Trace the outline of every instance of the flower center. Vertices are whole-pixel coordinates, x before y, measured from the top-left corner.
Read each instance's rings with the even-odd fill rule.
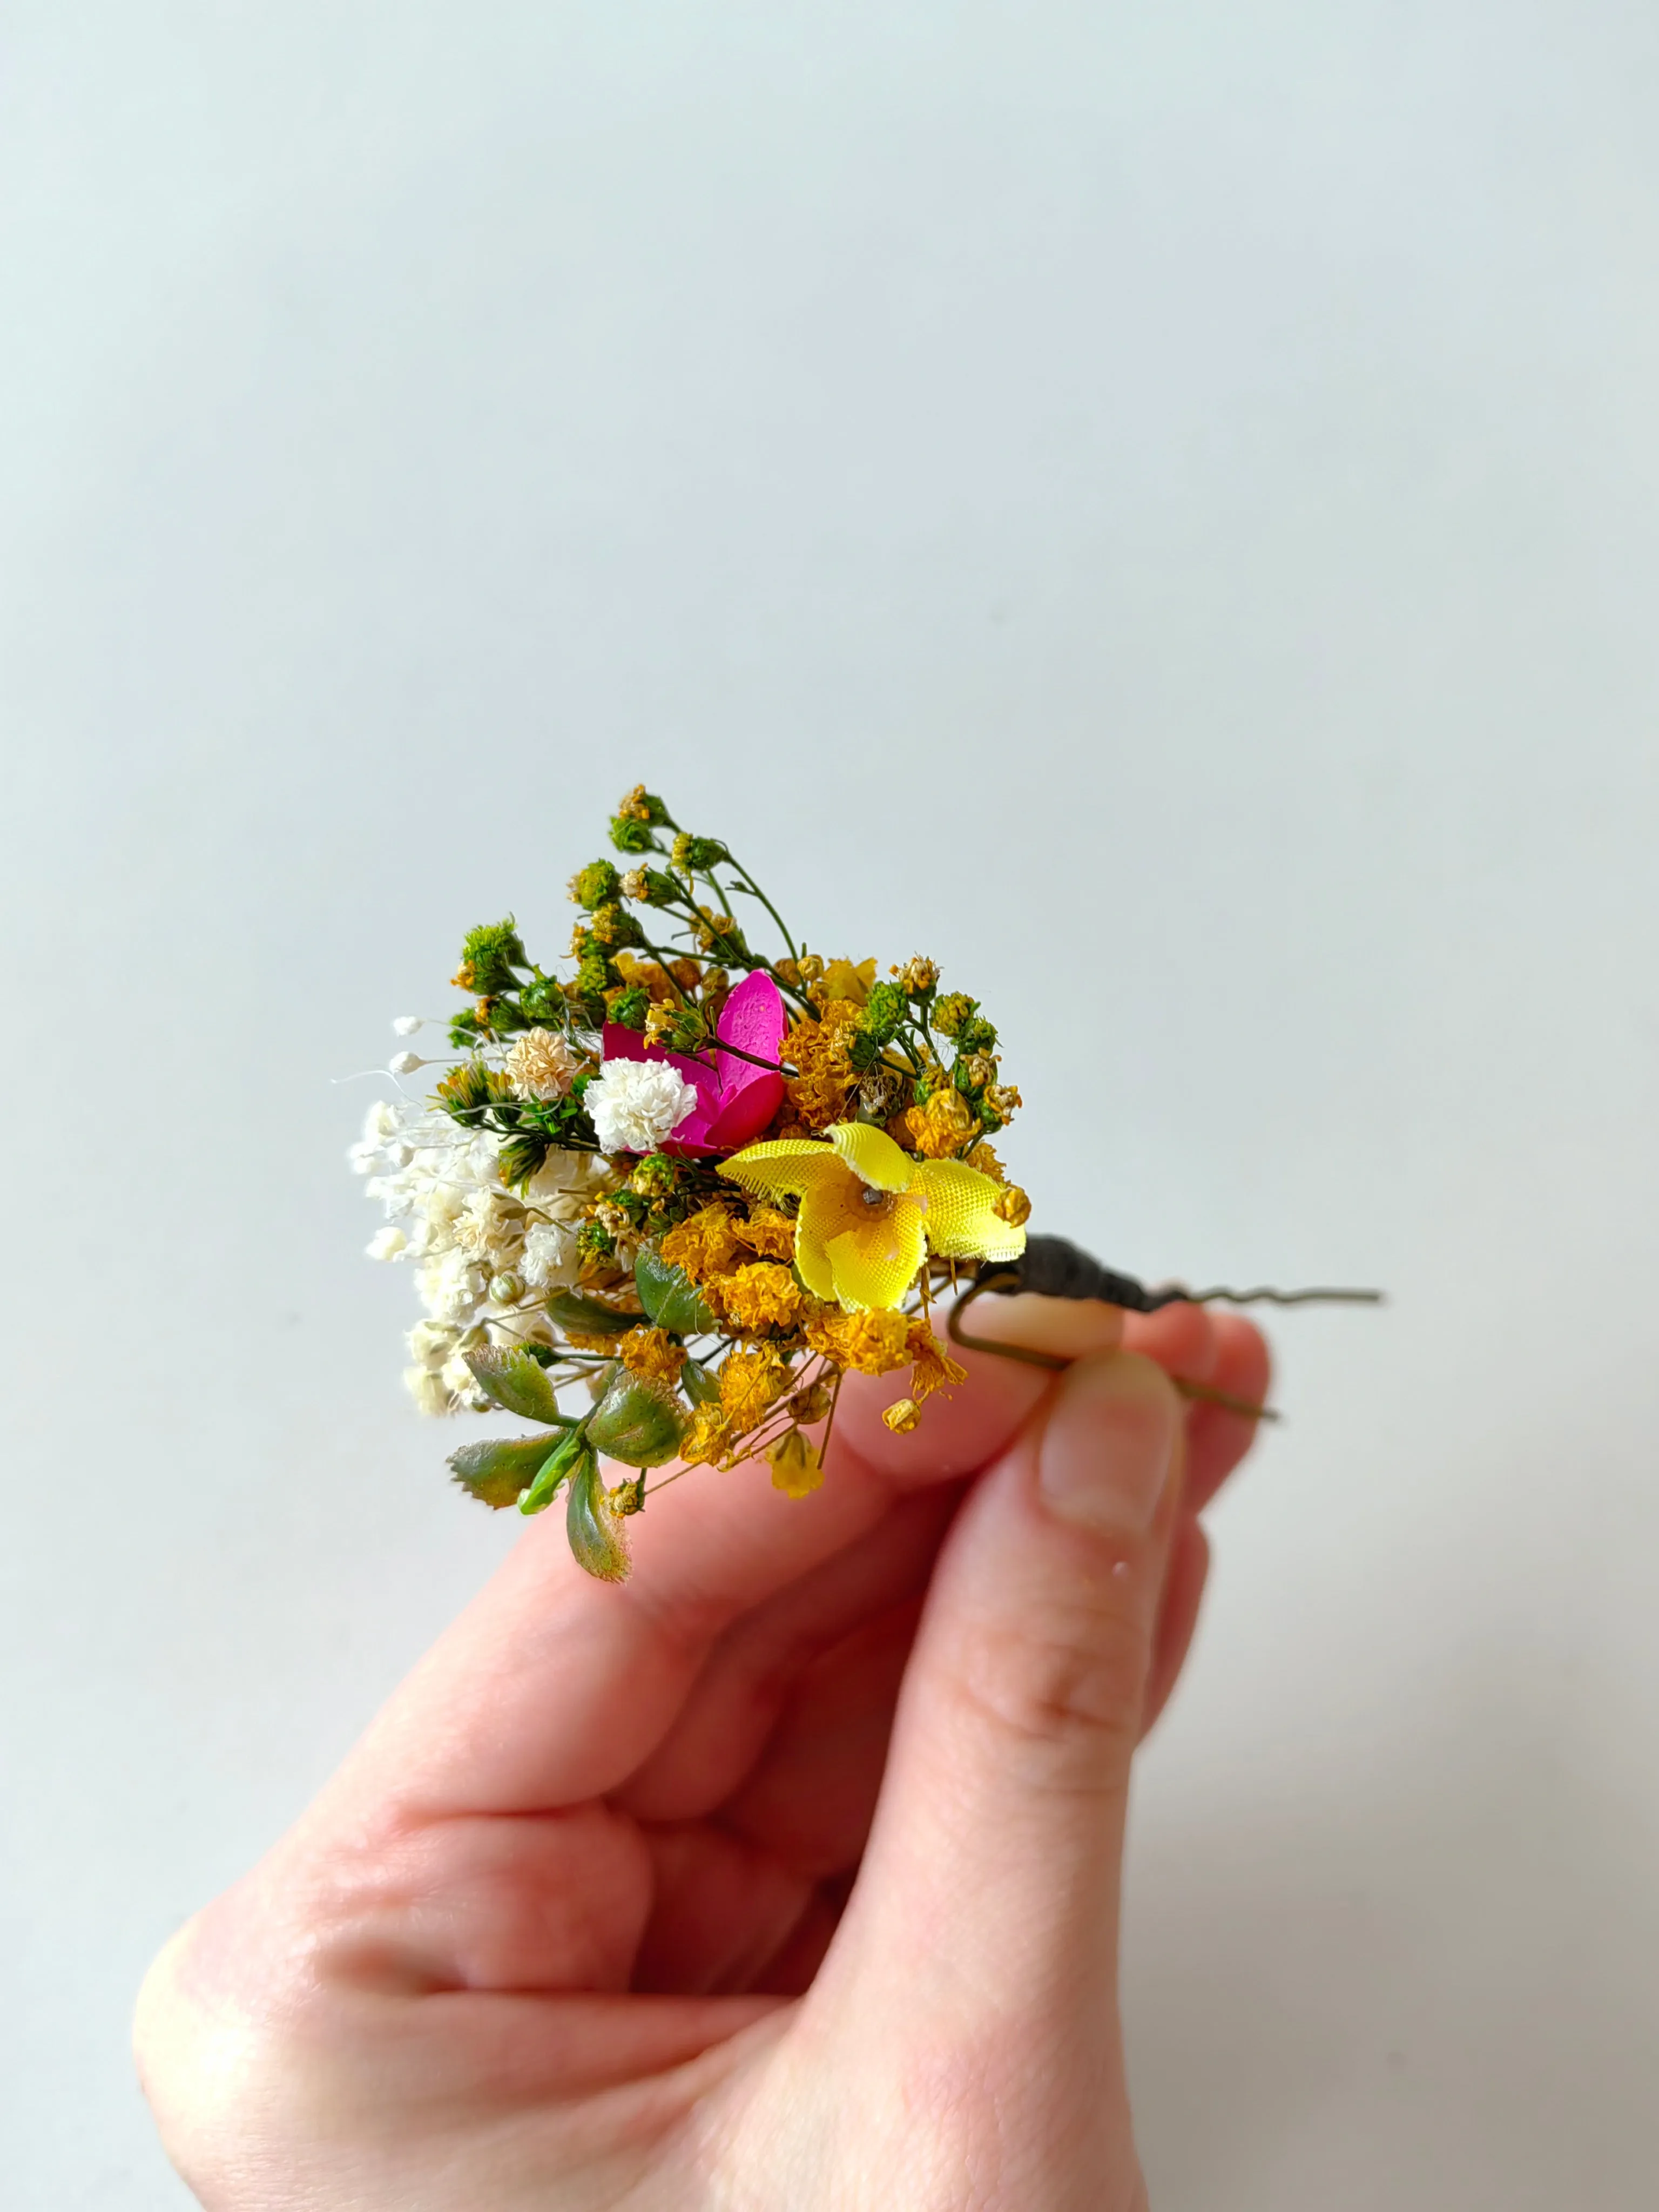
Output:
[[[873,1186],[865,1185],[860,1194],[863,1205],[873,1212],[878,1209],[885,1210],[890,1207],[893,1194],[880,1189]]]

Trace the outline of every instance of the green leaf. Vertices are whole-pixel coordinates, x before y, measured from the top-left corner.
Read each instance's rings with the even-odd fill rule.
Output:
[[[520,1513],[532,1516],[545,1509],[552,1501],[562,1484],[585,1455],[591,1464],[592,1456],[580,1430],[574,1430],[562,1438],[541,1464],[534,1480],[518,1501]]]
[[[545,1300],[545,1311],[558,1327],[582,1334],[621,1335],[637,1324],[637,1316],[624,1316],[573,1291],[556,1291]]]
[[[682,1267],[664,1261],[659,1255],[647,1248],[641,1249],[635,1265],[635,1285],[641,1302],[651,1322],[670,1334],[685,1335],[709,1333],[719,1328],[717,1320]]]
[[[630,1565],[618,1518],[599,1477],[598,1463],[591,1452],[585,1452],[572,1474],[567,1506],[567,1532],[571,1551],[579,1565],[592,1577],[617,1583],[626,1577]]]
[[[642,1380],[619,1366],[585,1425],[588,1438],[599,1451],[636,1468],[656,1467],[675,1457],[684,1432],[684,1418],[673,1397],[659,1386]]]
[[[541,1364],[531,1352],[520,1347],[483,1345],[465,1353],[466,1363],[483,1390],[503,1408],[523,1418],[559,1427],[568,1424],[559,1410],[556,1395]]]
[[[457,1482],[471,1495],[496,1510],[514,1504],[549,1455],[550,1439],[543,1434],[522,1438],[483,1439],[464,1446],[449,1456],[448,1463]]]
[[[718,1401],[720,1393],[718,1375],[695,1360],[688,1358],[682,1370],[681,1384],[693,1406],[701,1406]]]

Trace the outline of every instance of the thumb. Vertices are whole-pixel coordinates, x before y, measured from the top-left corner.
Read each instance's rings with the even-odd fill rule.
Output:
[[[976,2030],[1040,2035],[1045,2021],[1075,2062],[1091,2063],[1080,2008],[1115,2037],[1118,1892],[1129,1767],[1139,1730],[1180,1484],[1183,1423],[1176,1395],[1160,1368],[1134,1353],[1108,1352],[1075,1361],[1038,1413],[970,1492],[939,1555],[901,1695],[878,1810],[830,1969],[831,1987],[850,1974],[859,2008],[866,2017],[872,1974],[903,1994],[897,2014],[923,2036],[939,2032],[943,2008],[952,2039]]]

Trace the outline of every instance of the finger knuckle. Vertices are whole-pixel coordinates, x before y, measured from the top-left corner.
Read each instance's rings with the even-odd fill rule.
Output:
[[[955,1680],[958,1701],[972,1721],[1000,1735],[1011,1754],[1029,1763],[1035,1773],[1087,1776],[1109,1763],[1109,1753],[1131,1749],[1136,1738],[1148,1664],[1145,1639],[1137,1625],[1104,1607],[1081,1607],[997,1629],[983,1628],[963,1650]]]

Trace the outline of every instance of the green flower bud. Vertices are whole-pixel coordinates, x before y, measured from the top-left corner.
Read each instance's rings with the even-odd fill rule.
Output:
[[[611,1022],[637,1032],[643,1032],[652,1001],[649,993],[643,986],[635,985],[621,992],[609,1002],[608,1017]]]
[[[471,1059],[452,1071],[438,1083],[436,1095],[443,1109],[465,1127],[481,1126],[490,1106],[505,1103],[514,1097],[510,1086],[480,1060]]]
[[[615,901],[621,895],[621,878],[614,865],[607,860],[600,859],[590,863],[571,878],[569,888],[571,898],[584,908],[592,910]]]
[[[905,994],[894,983],[881,981],[873,985],[860,1018],[860,1028],[878,1044],[884,1046],[896,1036],[907,1012]]]
[[[963,1024],[956,1034],[959,1049],[969,1052],[988,1052],[996,1045],[998,1033],[994,1026],[981,1015],[976,1015]]]
[[[611,1257],[615,1252],[615,1240],[605,1224],[596,1218],[589,1218],[582,1224],[577,1237],[578,1251],[585,1256],[598,1258]]]
[[[730,860],[729,849],[719,840],[681,832],[674,838],[672,854],[674,866],[695,872],[704,872]]]
[[[502,1143],[499,1155],[499,1170],[502,1182],[511,1188],[520,1188],[537,1174],[544,1163],[550,1147],[545,1133],[534,1129],[520,1131]]]
[[[531,965],[511,916],[500,923],[474,927],[464,939],[459,968],[452,981],[458,987],[486,997],[517,988],[514,969]]]
[[[623,854],[635,854],[661,850],[651,830],[646,823],[627,816],[618,815],[610,823],[610,836],[614,848]]]
[[[955,1037],[963,1025],[971,1018],[978,1003],[966,994],[958,992],[946,994],[935,1002],[931,1017],[933,1027],[946,1037]]]
[[[617,979],[614,966],[599,947],[593,946],[583,953],[578,963],[575,981],[579,995],[586,999],[600,1000]]]
[[[524,1297],[526,1286],[523,1278],[511,1270],[495,1274],[490,1279],[488,1287],[489,1298],[498,1305],[509,1306],[515,1305]]]

